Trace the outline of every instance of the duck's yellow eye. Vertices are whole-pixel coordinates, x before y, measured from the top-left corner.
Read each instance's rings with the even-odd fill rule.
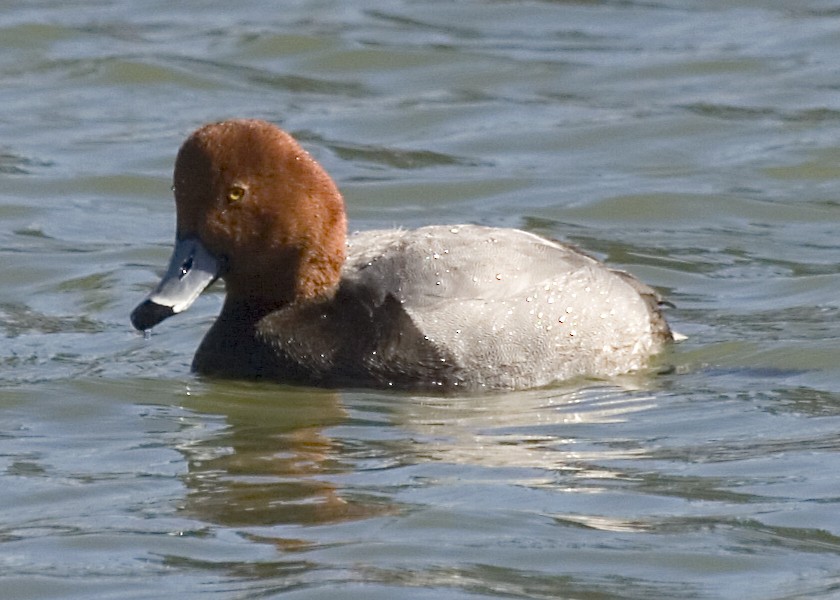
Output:
[[[240,200],[244,197],[246,191],[244,187],[240,185],[234,185],[229,188],[227,195],[228,200],[232,202],[236,202]]]

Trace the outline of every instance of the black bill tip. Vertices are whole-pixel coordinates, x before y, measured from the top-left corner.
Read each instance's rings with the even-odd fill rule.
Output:
[[[131,322],[134,328],[140,331],[145,331],[150,329],[165,319],[171,316],[175,313],[172,307],[159,304],[147,299],[135,308],[130,315]]]

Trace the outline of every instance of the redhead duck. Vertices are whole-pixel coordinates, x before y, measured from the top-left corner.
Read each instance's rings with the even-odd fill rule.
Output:
[[[261,120],[230,120],[201,127],[185,141],[178,154],[173,175],[178,227],[174,252],[161,283],[130,315],[136,329],[148,330],[166,318],[187,309],[203,291],[220,276],[225,282],[226,298],[221,313],[200,344],[192,366],[197,373],[227,377],[256,378],[323,386],[392,387],[414,389],[517,389],[540,386],[577,376],[604,377],[639,369],[674,336],[660,311],[660,295],[625,272],[614,270],[567,245],[520,230],[469,225],[442,226],[363,232],[347,237],[343,198],[329,175],[287,132]]]

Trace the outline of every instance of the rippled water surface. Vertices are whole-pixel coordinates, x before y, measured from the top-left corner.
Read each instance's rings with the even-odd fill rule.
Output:
[[[0,19],[0,598],[563,598],[574,599],[729,598],[840,598],[840,241],[840,5],[827,1],[478,1],[136,2],[6,2]],[[175,225],[170,183],[173,157],[186,134],[203,122],[234,116],[266,118],[288,129],[328,168],[345,191],[352,229],[464,222],[517,227],[572,242],[660,288],[676,306],[669,319],[688,338],[662,359],[661,371],[521,393],[465,397],[427,397],[355,390],[318,390],[199,379],[188,372],[193,351],[222,304],[219,286],[146,338],[130,330],[127,314],[156,281],[168,257]]]

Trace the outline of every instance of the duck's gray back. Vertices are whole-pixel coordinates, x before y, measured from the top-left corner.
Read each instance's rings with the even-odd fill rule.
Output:
[[[625,273],[617,272],[570,247],[520,230],[463,225],[426,227],[414,230],[363,231],[350,237],[344,278],[364,285],[382,300],[389,294],[400,302],[419,330],[457,364],[465,385],[472,387],[515,388],[537,386],[576,376],[608,376],[644,367],[649,356],[658,351],[672,335],[658,309],[656,292]]]

